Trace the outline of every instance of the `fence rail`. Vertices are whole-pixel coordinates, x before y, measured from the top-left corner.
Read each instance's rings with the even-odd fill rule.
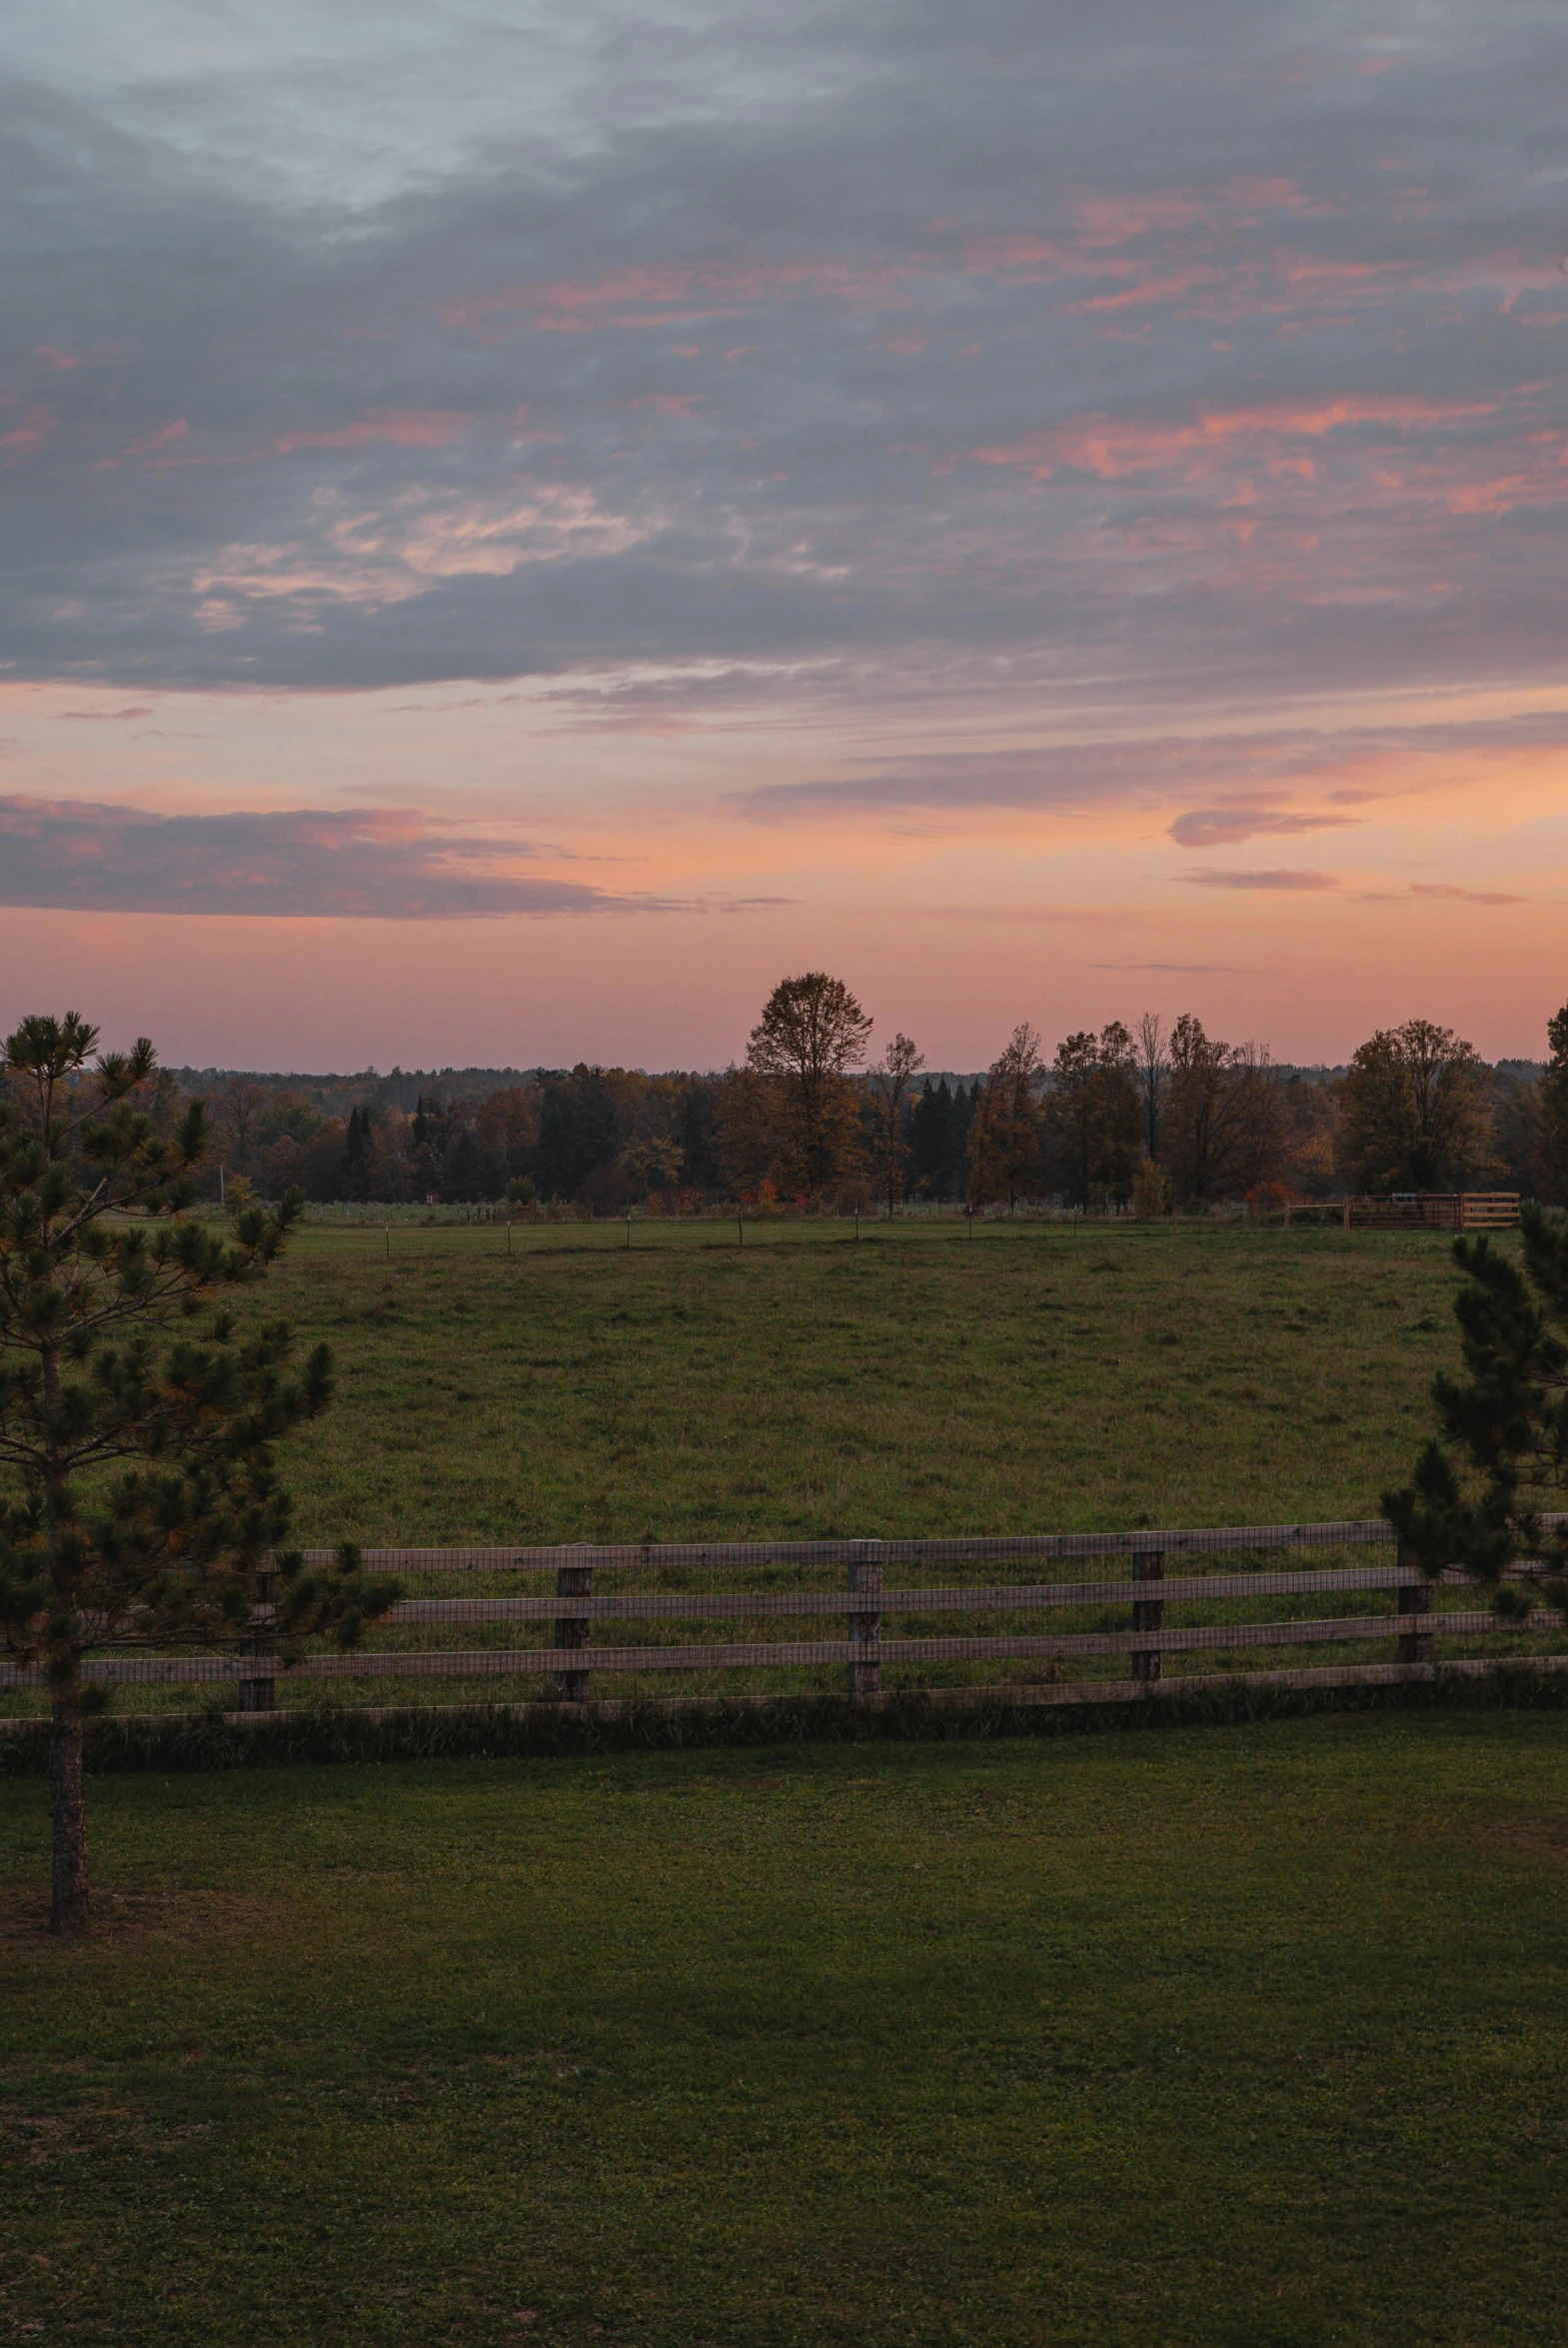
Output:
[[[1437,1193],[1394,1194],[1387,1196],[1352,1196],[1344,1201],[1344,1228],[1430,1228],[1460,1230],[1515,1227],[1519,1218],[1520,1194],[1500,1192],[1447,1194]]]
[[[1255,1658],[1262,1650],[1396,1641],[1395,1659],[1354,1666],[1372,1678],[1431,1675],[1440,1641],[1488,1642],[1494,1660],[1518,1654],[1521,1633],[1542,1661],[1568,1644],[1560,1617],[1539,1611],[1509,1625],[1445,1592],[1466,1586],[1458,1571],[1431,1583],[1409,1555],[1352,1564],[1227,1567],[1240,1551],[1261,1559],[1285,1551],[1393,1547],[1394,1527],[1380,1518],[1307,1523],[941,1539],[604,1544],[369,1549],[366,1566],[414,1575],[508,1578],[553,1571],[556,1587],[544,1594],[508,1589],[404,1597],[372,1631],[373,1643],[346,1653],[312,1650],[286,1675],[279,1664],[274,1606],[258,1604],[238,1650],[98,1653],[86,1661],[87,1678],[114,1686],[232,1685],[244,1714],[274,1711],[280,1681],[542,1680],[554,1702],[584,1703],[597,1676],[625,1686],[627,1674],[834,1672],[856,1700],[881,1701],[888,1666],[903,1684],[928,1688],[988,1662],[1046,1664],[1059,1689],[1014,1681],[965,1691],[1055,1700],[1146,1689],[1162,1678],[1166,1656]],[[551,1643],[462,1647],[379,1643],[440,1634],[446,1626],[539,1623]],[[1126,1559],[1126,1578],[1042,1579],[1040,1564],[1097,1558]],[[816,1621],[820,1635],[739,1637],[739,1625]],[[678,1640],[617,1637],[617,1627],[688,1623],[699,1635]],[[0,1663],[0,1691],[43,1687],[43,1667]],[[769,1572],[794,1574],[795,1587],[714,1586],[719,1577]],[[963,1569],[953,1579],[888,1583],[888,1568]],[[1088,1621],[1018,1628],[1018,1617],[1078,1610]],[[596,1588],[596,1576],[626,1575],[677,1586]],[[1170,1558],[1214,1559],[1212,1569],[1165,1574]],[[1282,1600],[1295,1610],[1259,1619],[1236,1609]],[[1125,1658],[1126,1681],[1094,1676],[1097,1662]],[[1243,1676],[1304,1684],[1299,1667]],[[1391,1602],[1373,1610],[1332,1604],[1346,1595]],[[970,1617],[970,1626],[941,1630],[929,1618]],[[1007,1565],[1037,1569],[1012,1581],[996,1574]],[[716,1640],[701,1633],[716,1620],[733,1632]],[[1171,1621],[1167,1609],[1210,1617]]]

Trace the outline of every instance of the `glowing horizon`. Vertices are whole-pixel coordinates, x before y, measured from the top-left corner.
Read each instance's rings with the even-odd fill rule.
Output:
[[[1055,1038],[1151,1007],[1296,1062],[1342,1062],[1371,1030],[1419,1014],[1454,1025],[1489,1057],[1537,1057],[1568,986],[1568,696],[1560,656],[1567,292],[1551,156],[1567,31],[1533,0],[1474,15],[1403,0],[1368,34],[1313,4],[1280,21],[1216,0],[1182,11],[981,8],[956,41],[942,14],[672,12],[652,48],[612,13],[383,7],[361,27],[303,0],[214,22],[187,0],[151,0],[134,39],[91,0],[31,24],[10,117],[13,299],[0,329],[0,474],[11,510],[0,690],[0,978],[11,1013],[76,1005],[114,1040],[145,1030],[169,1062],[230,1066],[725,1065],[782,974],[826,966],[941,1067],[983,1067],[1021,1017]]]

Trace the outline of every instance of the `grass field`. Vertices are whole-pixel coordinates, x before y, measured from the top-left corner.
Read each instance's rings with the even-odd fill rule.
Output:
[[[1264,1229],[1204,1224],[990,1224],[971,1237],[955,1225],[872,1225],[857,1245],[843,1224],[751,1226],[744,1249],[724,1224],[641,1223],[628,1250],[619,1227],[539,1226],[504,1228],[427,1228],[381,1232],[306,1230],[263,1301],[335,1343],[341,1403],[294,1444],[289,1461],[304,1538],[389,1543],[917,1535],[1267,1521],[1374,1512],[1387,1481],[1405,1475],[1427,1421],[1430,1371],[1455,1357],[1452,1258],[1437,1235]]]
[[[1568,2158],[1568,1716],[1428,1710],[1081,1737],[94,1777],[89,1798],[101,1928],[78,1948],[45,1937],[46,1786],[0,1781],[0,2336],[131,2348],[470,2348],[529,2341],[628,2348],[1507,2348],[1562,2339]],[[289,1457],[306,1537],[388,1541],[1021,1530],[1301,1517],[1372,1509],[1425,1430],[1429,1371],[1454,1354],[1448,1250],[1420,1237],[1144,1227],[846,1232],[792,1225],[726,1247],[714,1227],[528,1233],[456,1228],[377,1234],[310,1231],[256,1309],[284,1308],[339,1349],[341,1402]]]
[[[525,2342],[659,2348],[1556,2348],[1567,2301],[1568,1727],[1561,1715],[1429,1713],[1025,1742],[242,1772],[93,1782],[94,1836],[111,1922],[84,1948],[53,1946],[35,1928],[46,1824],[41,1783],[0,1786],[0,2336],[133,2348],[479,2348]]]
[[[663,1223],[561,1227],[493,1225],[303,1231],[283,1270],[248,1305],[330,1338],[339,1360],[340,1399],[284,1456],[305,1541],[372,1545],[1007,1533],[1376,1515],[1385,1486],[1406,1474],[1430,1421],[1430,1371],[1456,1356],[1451,1253],[1439,1236],[1190,1224],[990,1222],[977,1229],[913,1222],[867,1226],[786,1222],[752,1227],[744,1249],[724,1224]],[[798,1694],[837,1685],[841,1672],[824,1665],[597,1674],[596,1695]],[[548,1674],[515,1672],[443,1682],[417,1676],[333,1681],[334,1702],[511,1701],[548,1690]],[[841,1568],[727,1566],[602,1571],[597,1588],[837,1588]],[[1126,1610],[1100,1606],[1055,1616],[888,1614],[889,1637],[1124,1631]],[[1125,1659],[888,1662],[885,1687],[1122,1675]],[[536,1645],[538,1628],[461,1622],[374,1628],[371,1647],[468,1650]],[[841,1617],[668,1622],[668,1643],[842,1636]],[[1174,1668],[1225,1670],[1388,1660],[1386,1633],[1322,1658],[1293,1649],[1209,1649]],[[1323,1612],[1317,1598],[1170,1605],[1169,1627]],[[119,1689],[121,1711],[199,1708],[210,1687]],[[465,1597],[538,1591],[538,1578],[492,1575],[463,1583]],[[955,1565],[914,1581],[1007,1579],[1007,1568]],[[1328,1610],[1387,1616],[1389,1593],[1365,1591]],[[280,1680],[285,1705],[321,1700],[321,1681]],[[0,1692],[0,1713],[39,1711],[42,1690]],[[651,1634],[637,1623],[606,1627],[606,1643],[636,1643]],[[410,1596],[450,1598],[450,1580],[407,1581]],[[1443,1646],[1449,1656],[1497,1645],[1490,1635]],[[1365,1564],[1367,1552],[1344,1550],[1308,1562]],[[1561,1643],[1535,1632],[1510,1637],[1511,1648]]]

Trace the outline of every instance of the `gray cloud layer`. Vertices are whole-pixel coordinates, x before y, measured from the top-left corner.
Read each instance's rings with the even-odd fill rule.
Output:
[[[1183,678],[1190,695],[1554,670],[1564,526],[1560,127],[1568,26],[1548,0],[1395,0],[1371,25],[1319,0],[1273,12],[1234,0],[879,5],[697,10],[667,20],[600,7],[507,21],[393,6],[367,31],[285,16],[270,51],[226,22],[194,72],[183,11],[150,6],[145,61],[115,14],[77,0],[28,32],[29,83],[5,92],[0,127],[7,302],[0,326],[0,654],[8,674],[152,684],[360,685],[560,670],[603,658],[899,657],[934,643],[975,664],[1015,647],[1109,676]]]
[[[506,914],[626,913],[677,910],[666,900],[607,892],[591,886],[493,869],[526,860],[528,852],[509,843],[444,832],[404,813],[298,811],[167,817],[132,808],[14,797],[0,800],[0,905],[105,912],[387,919],[447,919]]]

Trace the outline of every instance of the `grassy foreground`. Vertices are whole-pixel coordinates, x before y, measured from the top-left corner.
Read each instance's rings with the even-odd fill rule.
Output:
[[[0,2336],[167,2348],[625,2343],[627,2348],[1037,2348],[1557,2343],[1567,2288],[1568,1724],[1560,1715],[1428,1713],[1000,1744],[867,1746],[95,1779],[96,1858],[112,1921],[83,1948],[55,1947],[37,1929],[46,1796],[33,1780],[0,1785]]]
[[[638,1224],[630,1250],[616,1228],[530,1226],[508,1237],[500,1227],[305,1232],[259,1303],[336,1346],[341,1402],[290,1447],[304,1538],[390,1543],[919,1535],[1267,1521],[1374,1512],[1387,1481],[1405,1475],[1428,1420],[1430,1371],[1455,1357],[1454,1264],[1440,1236],[1193,1224],[991,1224],[970,1236],[954,1224],[870,1224],[858,1245],[839,1223],[750,1227],[744,1249],[722,1224]]]

